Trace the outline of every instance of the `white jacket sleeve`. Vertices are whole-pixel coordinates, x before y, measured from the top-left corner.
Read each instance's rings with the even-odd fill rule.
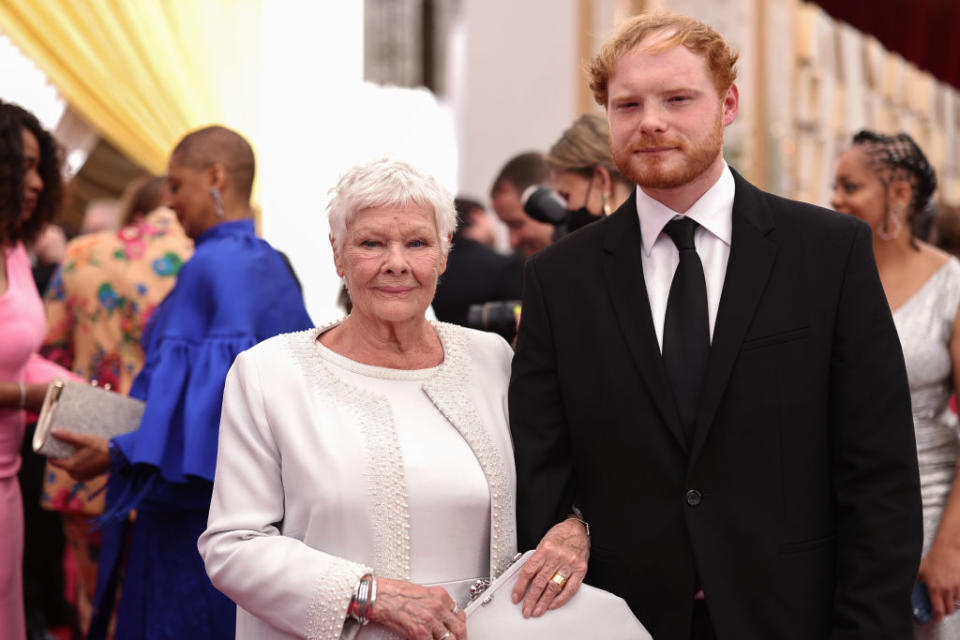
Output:
[[[198,540],[198,547],[212,583],[246,611],[279,629],[299,637],[333,640],[354,635],[357,628],[352,623],[345,626],[346,612],[357,582],[370,568],[320,551],[281,533],[278,526],[284,517],[284,489],[281,477],[280,455],[265,414],[260,376],[255,359],[243,352],[235,362],[226,379],[221,418],[217,466],[207,529]]]

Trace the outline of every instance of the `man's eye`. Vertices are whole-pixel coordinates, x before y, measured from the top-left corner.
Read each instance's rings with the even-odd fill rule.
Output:
[[[690,97],[688,96],[674,96],[668,99],[668,101],[672,103],[680,103],[684,102],[689,101]]]

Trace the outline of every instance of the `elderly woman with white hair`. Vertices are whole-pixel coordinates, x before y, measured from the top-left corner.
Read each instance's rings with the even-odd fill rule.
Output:
[[[498,575],[515,557],[515,475],[506,407],[512,348],[497,335],[425,320],[425,314],[445,265],[456,218],[452,198],[434,179],[399,161],[381,160],[354,168],[340,180],[329,208],[334,261],[354,303],[349,317],[330,325],[272,338],[239,355],[227,377],[221,421],[218,460],[208,527],[198,544],[212,582],[238,604],[237,638],[396,638],[449,640],[466,638],[464,607],[475,579]]]

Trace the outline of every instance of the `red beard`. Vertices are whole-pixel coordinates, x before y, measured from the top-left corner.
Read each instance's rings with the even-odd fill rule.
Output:
[[[688,184],[708,170],[722,149],[722,120],[718,113],[716,125],[707,136],[693,143],[650,136],[642,136],[639,140],[632,142],[624,149],[615,149],[611,143],[611,150],[615,163],[623,175],[641,187],[653,189],[673,189]],[[667,147],[672,150],[647,156],[635,153],[643,149]]]

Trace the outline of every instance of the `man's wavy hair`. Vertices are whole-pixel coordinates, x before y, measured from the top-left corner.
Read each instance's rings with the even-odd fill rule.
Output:
[[[739,54],[732,49],[719,33],[704,23],[684,15],[663,11],[641,13],[621,23],[604,43],[600,51],[587,66],[589,85],[597,104],[606,108],[608,101],[608,83],[617,62],[649,36],[662,33],[665,37],[657,43],[654,51],[664,50],[673,46],[681,45],[704,58],[718,94],[722,95],[735,81],[737,74],[735,66]]]
[[[60,170],[60,149],[54,139],[41,125],[35,116],[19,106],[0,100],[0,243],[9,244],[21,241],[29,243],[37,237],[40,232],[60,211],[63,193]],[[37,170],[44,184],[35,209],[30,217],[24,221],[20,220],[23,208],[24,180],[23,129],[30,131],[37,139],[40,149],[40,158]]]

